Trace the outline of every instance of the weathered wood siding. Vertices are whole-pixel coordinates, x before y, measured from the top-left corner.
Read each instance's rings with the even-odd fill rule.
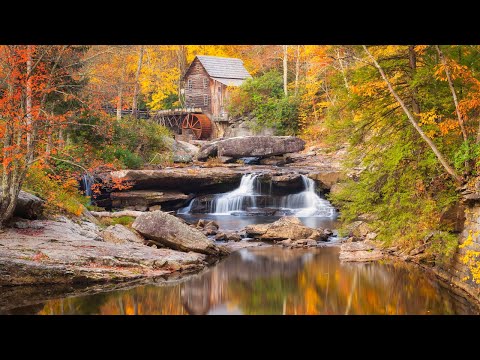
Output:
[[[212,106],[212,114],[215,120],[218,120],[226,111],[226,104],[227,86],[213,79],[211,82]]]
[[[208,74],[203,67],[198,59],[195,59],[184,78],[185,99],[187,107],[192,107],[201,108],[204,113],[211,114],[212,112],[212,104],[211,83],[213,83]],[[208,104],[205,106],[205,96],[208,96]],[[189,81],[191,82],[193,88],[189,89]],[[204,85],[204,78],[207,85],[205,89]]]

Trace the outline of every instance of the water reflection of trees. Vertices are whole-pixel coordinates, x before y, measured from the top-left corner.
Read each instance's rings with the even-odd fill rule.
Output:
[[[125,291],[118,291],[86,297],[49,301],[39,313],[114,314],[207,314],[217,310],[242,312],[248,314],[400,314],[467,313],[472,311],[467,302],[458,301],[435,281],[419,271],[403,264],[343,264],[338,261],[338,250],[334,248],[322,249],[314,255],[309,251],[300,249],[288,251],[278,248],[270,248],[237,252],[206,273],[193,277],[187,281],[170,286],[144,286]]]

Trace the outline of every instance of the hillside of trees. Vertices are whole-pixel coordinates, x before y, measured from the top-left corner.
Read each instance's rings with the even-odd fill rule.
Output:
[[[347,223],[367,213],[378,230],[378,238],[386,243],[399,245],[420,243],[427,235],[434,233],[435,251],[448,257],[457,246],[457,235],[439,220],[443,212],[459,200],[461,188],[474,186],[479,169],[480,139],[480,46],[394,45],[368,46],[264,45],[72,46],[2,45],[0,49],[0,134],[1,190],[0,221],[2,225],[11,217],[19,190],[25,188],[45,198],[53,211],[79,214],[88,201],[78,190],[78,176],[102,165],[118,169],[170,164],[168,144],[163,139],[172,135],[167,128],[136,118],[138,110],[168,109],[183,106],[179,80],[196,54],[241,58],[253,78],[236,90],[229,105],[232,115],[253,114],[258,128],[273,127],[278,135],[298,135],[309,143],[333,149],[348,143],[349,158],[344,168],[362,168],[361,174],[343,184],[342,189],[331,196],[331,200],[341,208],[341,218]],[[130,109],[131,114],[123,117],[121,110]],[[116,109],[116,114],[105,112],[107,108]]]

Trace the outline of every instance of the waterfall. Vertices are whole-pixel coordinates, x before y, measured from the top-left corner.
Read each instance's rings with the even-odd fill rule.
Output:
[[[214,214],[230,214],[231,212],[244,210],[244,206],[248,204],[252,207],[256,207],[256,196],[260,194],[257,191],[258,185],[256,181],[258,174],[247,174],[242,177],[241,182],[238,188],[230,192],[218,196],[214,203]]]
[[[92,189],[91,188],[94,183],[94,178],[92,175],[88,174],[83,174],[81,180],[81,186],[84,191],[85,196],[87,196],[92,197],[93,193]]]
[[[333,206],[326,200],[321,198],[316,192],[315,181],[302,174],[303,190],[299,193],[282,196],[278,196],[272,195],[272,181],[262,189],[262,183],[258,179],[260,175],[252,173],[244,175],[241,180],[239,187],[232,191],[222,194],[218,194],[207,200],[199,198],[195,198],[185,207],[178,210],[178,214],[187,214],[192,213],[192,208],[201,208],[200,212],[218,215],[260,214],[260,216],[268,213],[278,215],[293,215],[299,217],[335,217],[336,212]]]
[[[196,201],[196,199],[192,199],[186,207],[180,208],[177,212],[177,214],[187,214],[191,213],[192,204]]]
[[[281,199],[281,208],[292,209],[297,217],[319,216],[324,217],[333,217],[335,214],[335,209],[327,200],[323,199],[316,193],[314,180],[311,179],[304,175],[301,175],[302,181],[305,189],[300,193],[287,195]]]

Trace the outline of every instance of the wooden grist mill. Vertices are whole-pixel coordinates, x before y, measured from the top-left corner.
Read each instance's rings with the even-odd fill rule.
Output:
[[[182,134],[193,134],[197,140],[205,140],[210,138],[212,134],[213,130],[213,126],[212,122],[209,117],[204,114],[200,114],[188,113],[184,118],[181,126],[182,130]]]

